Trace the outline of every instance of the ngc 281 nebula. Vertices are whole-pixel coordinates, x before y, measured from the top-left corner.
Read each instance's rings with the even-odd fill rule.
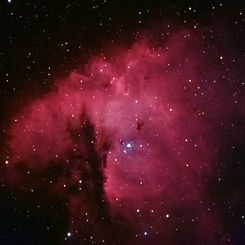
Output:
[[[130,49],[117,50],[109,57],[101,56],[93,57],[80,72],[72,72],[68,78],[57,82],[54,89],[40,98],[30,102],[13,120],[9,129],[9,145],[10,153],[7,161],[6,174],[9,181],[15,184],[30,185],[37,189],[44,185],[52,197],[65,196],[67,200],[68,219],[67,232],[62,240],[76,244],[104,243],[109,244],[179,244],[210,244],[214,241],[222,245],[226,235],[216,236],[223,231],[219,215],[210,199],[206,190],[207,180],[212,174],[219,156],[216,150],[220,142],[212,114],[217,113],[224,120],[229,120],[235,112],[232,108],[226,107],[226,114],[221,108],[226,106],[225,92],[218,80],[219,74],[205,68],[211,66],[199,54],[195,47],[197,40],[189,36],[187,31],[175,35],[168,41],[156,47],[144,40],[135,43]],[[34,177],[27,181],[25,171],[32,173]],[[44,184],[41,179],[41,175],[48,175]]]

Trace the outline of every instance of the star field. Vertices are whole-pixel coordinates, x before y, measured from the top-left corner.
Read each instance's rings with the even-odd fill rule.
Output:
[[[243,74],[245,62],[244,5],[242,1],[143,1],[29,1],[7,0],[0,4],[1,19],[0,24],[0,69],[1,73],[0,104],[1,155],[0,182],[1,199],[0,210],[0,244],[167,244],[228,244],[237,245],[245,243],[244,162],[245,83]]]

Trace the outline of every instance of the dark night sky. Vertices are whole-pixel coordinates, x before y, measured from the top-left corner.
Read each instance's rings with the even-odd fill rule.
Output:
[[[238,55],[244,51],[243,40],[243,17],[240,13],[244,5],[242,1],[235,0],[229,1],[174,1],[119,1],[11,1],[10,3],[6,0],[1,3],[1,83],[1,107],[1,111],[6,115],[6,105],[14,107],[19,104],[47,90],[53,82],[54,78],[66,75],[73,69],[80,67],[91,55],[103,53],[105,48],[115,43],[124,45],[128,45],[138,39],[141,33],[145,31],[158,30],[162,28],[166,32],[166,26],[170,24],[169,33],[173,32],[177,28],[193,27],[195,25],[208,26],[203,35],[207,34],[209,30],[216,27],[217,22],[223,24],[216,31],[216,36],[222,36],[223,27],[236,31],[231,46],[237,43]],[[161,28],[158,27],[161,22]]]
[[[245,82],[244,78],[245,56],[245,8],[243,0],[175,0],[137,0],[105,0],[43,1],[0,0],[0,121],[1,158],[0,213],[0,244],[164,244],[219,244],[245,244],[245,128],[244,124]],[[92,113],[98,107],[89,106],[78,116],[83,129],[69,128],[73,144],[79,149],[76,153],[62,149],[67,159],[19,158],[20,164],[9,164],[16,154],[26,154],[29,140],[22,133],[22,125],[38,122],[32,118],[39,118],[35,113],[35,101],[30,112],[25,112],[25,108],[39,97],[42,105],[52,108],[58,105],[59,97],[48,92],[57,90],[64,94],[67,86],[70,90],[75,97],[76,93],[70,80],[80,79],[79,75],[71,78],[70,73],[83,75],[85,66],[92,70],[101,66],[99,62],[92,60],[99,57],[112,57],[112,67],[120,74],[136,84],[144,70],[156,75],[149,93],[145,92],[147,99],[151,100],[150,94],[161,89],[159,77],[166,76],[174,85],[166,85],[170,94],[157,94],[162,100],[160,107],[162,111],[166,103],[173,103],[180,112],[182,103],[186,115],[176,113],[176,119],[169,119],[177,135],[193,138],[200,134],[204,145],[197,155],[190,150],[184,150],[184,145],[174,138],[175,144],[164,141],[167,145],[160,155],[149,155],[143,160],[154,163],[155,159],[168,159],[169,163],[176,163],[179,153],[173,153],[179,146],[193,162],[198,160],[198,155],[204,156],[195,170],[199,179],[196,183],[193,177],[186,188],[201,185],[199,196],[194,198],[196,189],[190,190],[193,200],[200,200],[199,205],[193,204],[194,216],[199,212],[205,216],[212,211],[212,218],[200,221],[200,234],[188,221],[192,207],[186,193],[184,204],[179,204],[174,198],[167,206],[161,207],[166,192],[161,191],[158,197],[140,195],[140,200],[130,199],[130,195],[134,195],[134,188],[127,190],[128,196],[122,194],[122,210],[121,214],[111,201],[111,192],[105,188],[104,183],[108,174],[103,171],[110,163],[111,150],[120,159],[120,151],[131,156],[127,161],[132,164],[139,159],[138,148],[145,145],[155,152],[161,144],[153,136],[149,136],[150,128],[159,127],[159,135],[165,135],[161,130],[163,124],[148,122],[144,119],[137,119],[137,131],[143,130],[142,136],[133,137],[130,131],[123,135],[98,137]],[[169,64],[164,60],[151,60],[150,54],[147,59],[139,62],[134,73],[126,76],[121,65],[137,56],[137,49],[133,45],[146,38],[156,50],[164,54],[164,43],[169,43]],[[158,214],[152,220],[142,211],[142,221],[138,216],[132,220],[128,219],[135,206],[128,203],[135,203],[142,205],[142,210],[152,210],[149,203],[161,203],[153,211],[169,210],[174,214]],[[177,85],[188,79],[190,73],[199,81],[196,88],[206,95],[205,100],[199,99],[197,91],[186,95]],[[131,179],[125,176],[132,176],[133,180],[143,177],[136,175],[133,167],[124,164],[122,172],[109,167],[109,174],[119,175],[120,183],[130,183]],[[149,189],[155,185],[166,186],[156,172],[167,171],[173,167],[160,167],[149,170],[148,174],[154,181],[149,181]],[[72,180],[74,171],[80,172],[84,188],[79,196],[75,190],[77,187]],[[189,32],[192,38],[184,49],[177,45],[183,41],[178,33]],[[104,79],[87,80],[82,77],[85,81],[85,89],[97,91],[96,82]],[[199,107],[206,113],[199,123],[192,119],[192,110],[197,110],[200,115]],[[80,214],[87,209],[92,212],[88,215],[91,221],[86,229],[85,221],[79,220]],[[63,192],[58,188],[49,188],[50,180],[55,183],[69,186],[69,191]],[[142,113],[142,118],[157,117],[137,109],[132,109],[133,113]],[[205,168],[206,160],[212,169],[199,176],[200,169]],[[158,66],[161,62],[170,68],[164,73],[159,71]],[[40,170],[36,165],[45,161],[52,164]],[[184,60],[193,58],[194,66],[184,66]],[[132,50],[132,58],[125,58],[122,54],[126,50]],[[61,122],[59,126],[50,127],[55,133],[63,121],[58,115],[55,120]],[[132,117],[123,106],[120,116]],[[12,126],[15,119],[24,122],[18,127]],[[84,161],[89,167],[78,167],[78,161]],[[37,145],[42,146],[48,143],[38,138]],[[94,146],[94,142],[104,141],[102,147]],[[102,95],[98,95],[100,103],[107,101]],[[133,99],[138,99],[135,93],[128,92]],[[161,215],[169,220],[161,224]],[[74,215],[79,221],[75,222],[80,228],[73,224]],[[65,165],[66,161],[71,162],[70,168]],[[169,175],[174,176],[177,166]],[[118,131],[119,127],[115,118],[114,122]],[[12,146],[13,142],[18,142],[19,146]],[[173,239],[169,233],[176,232]],[[142,49],[147,54],[147,49],[144,45]],[[214,230],[211,235],[208,225]],[[117,103],[122,101],[118,95]],[[211,87],[217,82],[217,88]],[[205,188],[205,194],[200,194]],[[144,80],[150,79],[145,75]],[[170,135],[168,128],[166,135]],[[137,170],[141,170],[137,164]]]

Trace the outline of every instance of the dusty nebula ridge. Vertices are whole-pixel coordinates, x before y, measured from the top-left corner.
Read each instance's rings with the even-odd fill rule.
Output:
[[[230,105],[230,92],[223,81],[222,74],[215,68],[222,58],[206,57],[200,56],[199,37],[192,36],[187,30],[175,34],[168,40],[156,45],[145,39],[136,42],[128,49],[116,49],[107,56],[100,55],[93,57],[80,71],[72,72],[68,78],[56,82],[55,87],[45,95],[30,102],[18,114],[14,116],[9,129],[9,155],[6,160],[5,179],[17,188],[20,183],[28,189],[42,192],[50,199],[66,199],[65,206],[67,222],[67,234],[60,238],[62,242],[74,244],[175,244],[226,244],[230,235],[224,227],[222,217],[211,198],[209,190],[210,180],[216,171],[217,163],[221,161],[219,153],[222,141],[221,132],[218,125],[232,120],[244,114],[243,109]]]

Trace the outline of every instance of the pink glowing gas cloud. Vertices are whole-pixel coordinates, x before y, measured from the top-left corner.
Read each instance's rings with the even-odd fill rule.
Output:
[[[122,215],[125,219],[135,224],[135,238],[153,233],[164,241],[171,242],[173,232],[178,230],[183,219],[187,220],[186,226],[195,230],[195,240],[201,242],[209,242],[209,238],[202,235],[220,228],[217,214],[211,210],[201,212],[209,203],[205,190],[205,180],[212,172],[217,157],[214,150],[217,143],[215,131],[206,110],[218,110],[209,99],[217,95],[217,85],[204,82],[200,69],[206,64],[194,48],[195,38],[186,38],[186,33],[179,33],[163,45],[156,48],[145,41],[137,42],[128,50],[115,51],[111,57],[95,57],[79,72],[72,72],[68,78],[57,83],[56,87],[44,96],[29,103],[15,118],[11,125],[9,144],[11,152],[9,167],[14,169],[20,164],[39,171],[49,168],[53,163],[65,164],[70,170],[69,178],[62,176],[57,180],[55,190],[63,190],[60,186],[73,184],[86,181],[85,173],[92,169],[81,167],[74,167],[70,155],[76,155],[81,164],[87,164],[91,154],[91,147],[101,159],[103,180],[103,197],[107,200],[110,212]],[[70,196],[70,212],[73,222],[78,212],[89,209],[86,199],[86,192]],[[84,121],[84,115],[93,129],[92,137],[87,137]],[[210,73],[209,77],[211,81],[216,74]],[[92,187],[86,191],[93,191]],[[183,233],[188,232],[182,228]]]

